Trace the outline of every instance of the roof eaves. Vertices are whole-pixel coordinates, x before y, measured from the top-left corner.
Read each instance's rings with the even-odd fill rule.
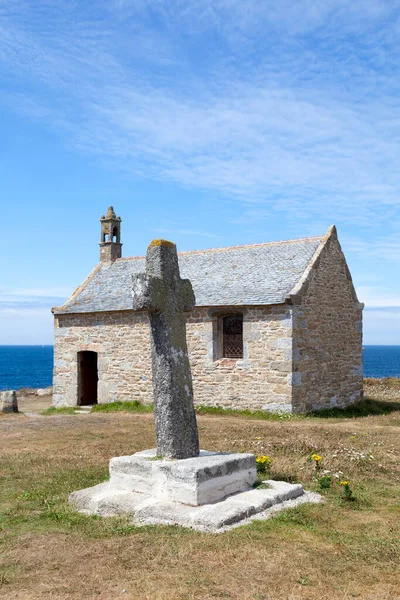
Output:
[[[93,269],[81,285],[76,288],[72,294],[62,306],[54,307],[50,310],[54,314],[61,314],[69,311],[68,310],[69,306],[75,299],[86,287],[96,274],[99,272],[103,265],[103,263],[98,263]]]

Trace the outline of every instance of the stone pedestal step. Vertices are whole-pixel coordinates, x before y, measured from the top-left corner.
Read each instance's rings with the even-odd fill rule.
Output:
[[[90,413],[93,406],[91,405],[86,405],[84,406],[80,406],[76,408],[75,413],[76,414],[88,414]]]
[[[134,524],[141,525],[150,524],[177,525],[201,531],[218,533],[238,525],[246,523],[252,520],[269,518],[272,514],[280,510],[306,502],[319,502],[323,499],[317,494],[304,491],[300,484],[292,484],[270,480],[265,482],[268,487],[264,489],[257,488],[235,494],[215,503],[199,506],[192,506],[170,501],[161,501],[147,494],[126,491],[117,489],[108,482],[70,494],[69,500],[79,511],[85,514],[96,514],[100,516],[114,516],[126,514],[131,516]]]

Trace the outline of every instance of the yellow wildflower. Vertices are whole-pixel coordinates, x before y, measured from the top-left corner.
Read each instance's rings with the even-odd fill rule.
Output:
[[[256,459],[256,463],[261,464],[270,464],[272,461],[273,460],[269,457],[264,455],[262,456],[258,456]]]
[[[315,461],[318,462],[322,460],[322,457],[319,455],[315,453],[310,457]]]
[[[340,485],[344,486],[348,486],[349,485],[349,481],[344,480],[346,481],[342,481],[341,480]]]

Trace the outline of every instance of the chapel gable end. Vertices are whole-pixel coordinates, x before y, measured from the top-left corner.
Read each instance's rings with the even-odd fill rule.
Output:
[[[340,244],[335,226],[331,226],[328,231],[323,242],[316,252],[305,274],[297,289],[293,290],[291,296],[294,300],[293,303],[308,304],[313,302],[322,303],[331,301],[332,305],[336,304],[338,309],[340,305],[357,305],[358,309],[359,302],[348,265]]]
[[[300,412],[338,407],[343,408],[359,400],[362,396],[363,383],[362,374],[362,314],[363,304],[359,303],[348,266],[337,236],[336,227],[331,227],[312,260],[304,280],[296,295],[297,301],[293,311],[293,369],[296,374],[296,385],[293,389],[293,411]]]

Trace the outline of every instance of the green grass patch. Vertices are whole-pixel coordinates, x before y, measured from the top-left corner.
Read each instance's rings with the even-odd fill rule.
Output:
[[[40,413],[45,416],[60,414],[67,414],[71,415],[75,414],[75,410],[79,407],[60,407],[58,408],[54,406],[51,406]]]
[[[97,404],[92,407],[91,412],[117,412],[121,411],[130,412],[149,413],[153,412],[154,408],[153,404],[146,405],[136,400],[134,401],[120,401],[112,402],[105,404]]]
[[[108,479],[108,469],[104,467],[91,467],[84,469],[69,468],[51,472],[51,461],[42,461],[40,467],[32,460],[32,476],[24,478],[18,477],[19,469],[11,469],[5,475],[0,496],[0,503],[2,507],[0,514],[0,533],[4,541],[8,538],[13,537],[26,531],[69,531],[74,530],[83,532],[89,537],[99,538],[117,536],[124,536],[135,532],[138,528],[131,523],[129,517],[101,518],[95,515],[91,516],[80,514],[68,503],[68,496],[72,491],[92,486]],[[42,471],[40,478],[34,476],[39,467]]]
[[[336,418],[357,418],[389,414],[393,412],[400,411],[400,403],[380,401],[366,398],[356,404],[343,409],[337,408],[325,409],[311,412],[304,415],[291,413],[269,412],[265,410],[235,409],[216,406],[206,406],[200,405],[196,406],[196,415],[228,416],[247,419],[274,421],[294,421],[319,418],[323,419]],[[150,413],[154,411],[154,404],[146,405],[135,399],[135,401],[117,401],[104,404],[97,404],[92,407],[91,412],[120,412],[118,411],[141,413]],[[58,408],[51,406],[40,413],[44,415],[65,414],[74,414],[79,407],[62,407]]]

